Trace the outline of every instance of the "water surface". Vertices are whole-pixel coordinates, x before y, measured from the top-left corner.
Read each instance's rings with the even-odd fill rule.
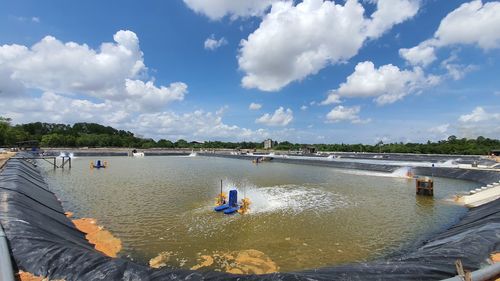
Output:
[[[74,158],[72,170],[52,170],[47,166],[42,166],[50,187],[62,201],[65,210],[73,211],[76,217],[91,217],[96,219],[122,241],[124,247],[121,254],[144,264],[162,252],[168,252],[171,256],[167,264],[172,267],[189,268],[198,263],[200,256],[254,249],[263,252],[279,266],[281,271],[299,270],[349,262],[365,261],[385,256],[412,245],[417,241],[456,222],[466,209],[446,201],[454,194],[476,187],[476,183],[435,177],[435,198],[415,196],[414,180],[397,177],[405,173],[389,174],[280,163],[253,164],[249,161],[210,157],[179,157],[167,156],[138,158],[124,157],[103,157],[110,165],[105,169],[89,169],[89,162],[98,158]],[[224,183],[224,191],[237,186],[240,196],[246,195],[253,203],[249,214],[229,216],[213,212],[214,199],[220,188],[220,178]]]

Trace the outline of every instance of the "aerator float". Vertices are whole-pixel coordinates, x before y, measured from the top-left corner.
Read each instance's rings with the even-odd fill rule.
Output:
[[[216,197],[216,207],[213,209],[217,212],[222,212],[225,214],[232,214],[236,213],[243,214],[247,213],[249,211],[249,207],[251,203],[249,199],[245,197],[238,203],[238,193],[236,189],[229,190],[229,201],[227,201],[227,197],[226,193],[222,192],[222,180],[221,183],[221,190],[220,194]]]
[[[96,169],[105,168],[109,165],[107,165],[107,161],[101,162],[101,160],[97,160],[96,162],[91,161],[90,163],[90,167],[91,169],[98,168]]]

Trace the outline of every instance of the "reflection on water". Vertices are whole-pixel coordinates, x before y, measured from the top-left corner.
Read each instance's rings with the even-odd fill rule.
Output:
[[[439,178],[435,179],[435,198],[416,197],[414,181],[390,175],[358,171],[339,170],[330,168],[276,163],[253,164],[249,161],[206,157],[106,157],[110,168],[89,170],[89,162],[98,159],[83,157],[73,160],[73,169],[64,171],[44,169],[51,189],[60,197],[65,209],[73,211],[75,217],[93,217],[122,241],[123,249],[119,254],[146,264],[161,255],[156,261],[163,266],[189,268],[209,264],[202,269],[228,270],[222,264],[220,256],[229,253],[236,260],[261,258],[283,271],[297,270],[342,263],[368,260],[391,253],[453,223],[464,213],[466,209],[444,201],[455,193],[471,189],[475,183]],[[253,203],[249,214],[228,216],[213,212],[214,199],[220,188],[220,179],[224,179],[224,191],[237,186],[240,196],[246,195]],[[247,267],[243,265],[232,269],[243,271]]]

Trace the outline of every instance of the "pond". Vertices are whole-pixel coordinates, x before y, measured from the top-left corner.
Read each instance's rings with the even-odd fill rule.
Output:
[[[465,213],[466,209],[447,200],[457,193],[469,190],[478,185],[472,182],[441,178],[434,178],[435,197],[415,196],[415,180],[399,177],[403,172],[389,174],[322,167],[268,162],[255,165],[250,161],[212,157],[157,156],[140,158],[126,157],[100,157],[110,165],[104,169],[90,169],[89,163],[98,158],[74,157],[71,170],[51,170],[49,165],[41,167],[51,189],[61,200],[66,211],[73,211],[76,217],[92,217],[122,241],[123,248],[119,255],[147,264],[151,258],[160,257],[167,267],[226,271],[243,257],[260,259],[258,266],[270,267],[262,271],[293,271],[346,263],[372,260],[407,248],[422,239],[453,224]],[[221,178],[224,191],[237,187],[240,198],[246,195],[252,202],[249,214],[224,215],[213,211],[216,196],[220,191]],[[258,268],[249,272],[259,273]],[[246,272],[240,268],[234,272]]]

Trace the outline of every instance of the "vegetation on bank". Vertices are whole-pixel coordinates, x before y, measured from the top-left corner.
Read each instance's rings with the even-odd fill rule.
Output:
[[[0,146],[15,146],[18,141],[38,140],[41,146],[48,147],[107,147],[150,148],[163,148],[218,149],[222,148],[233,149],[239,148],[244,150],[263,149],[263,142],[223,142],[219,141],[191,142],[181,139],[174,142],[166,139],[155,140],[147,138],[141,138],[128,131],[114,129],[114,128],[93,123],[77,123],[73,125],[37,122],[24,124],[11,125],[10,119],[0,117]],[[474,139],[459,138],[451,136],[446,140],[423,143],[386,143],[380,142],[374,145],[364,144],[305,144],[291,143],[287,141],[275,142],[273,149],[298,151],[308,146],[313,146],[319,151],[362,152],[403,153],[448,154],[486,154],[495,149],[500,149],[500,140],[481,137]]]

